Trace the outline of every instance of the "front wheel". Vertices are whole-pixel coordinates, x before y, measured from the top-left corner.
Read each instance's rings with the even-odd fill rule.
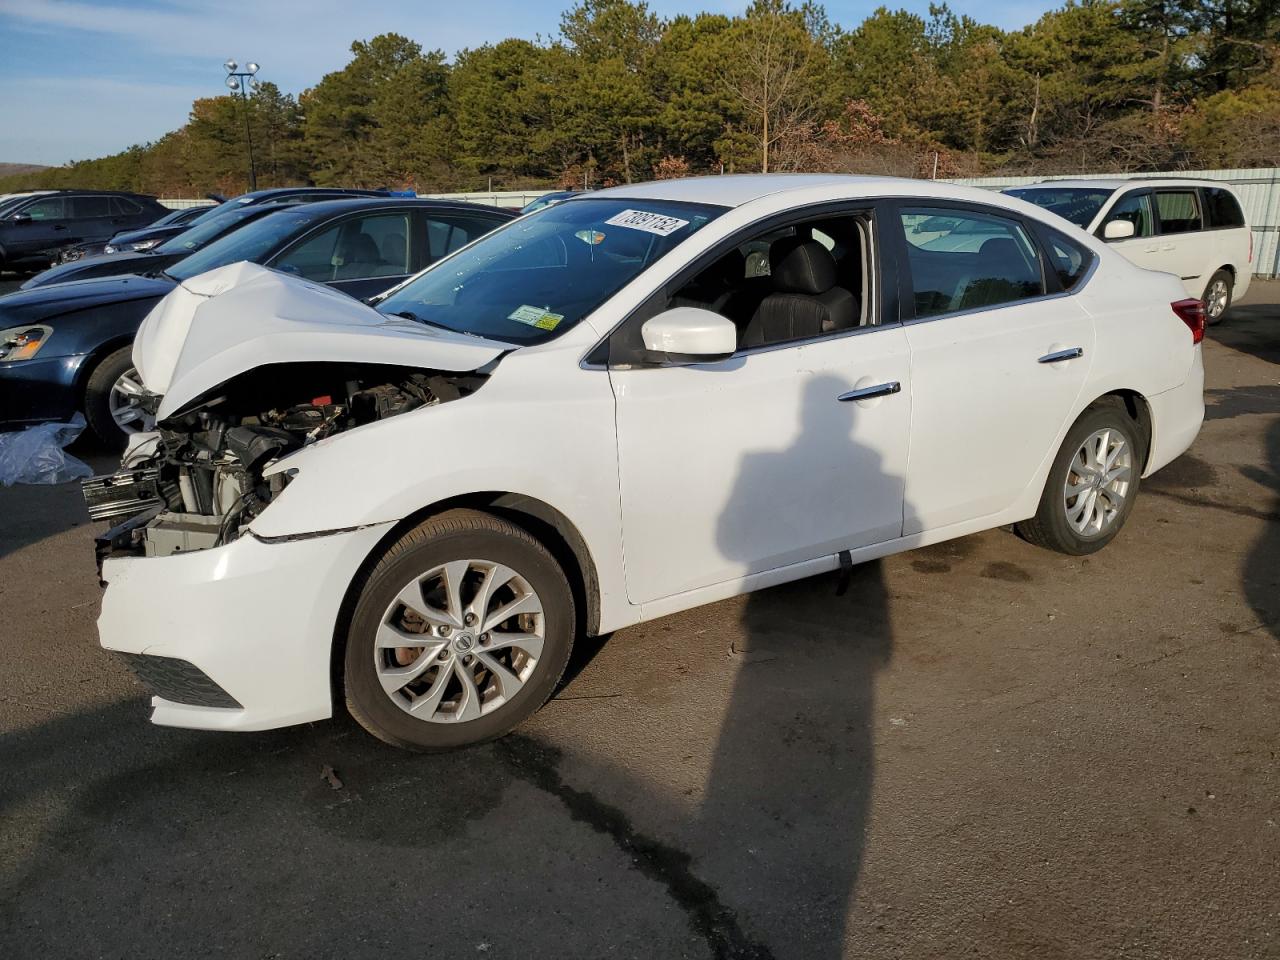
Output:
[[[481,742],[504,735],[538,709],[551,695],[567,664],[575,630],[574,599],[565,576],[551,554],[526,531],[500,518],[471,510],[453,510],[428,520],[397,541],[384,555],[364,583],[347,636],[344,673],[348,710],[370,733],[396,746],[425,751],[443,750]]]
[[[139,406],[144,389],[132,361],[132,345],[119,348],[102,360],[92,372],[87,382],[84,401],[86,420],[93,433],[108,447],[123,448],[130,434],[154,428],[154,419]]]
[[[1220,270],[1214,273],[1206,287],[1202,298],[1205,304],[1207,325],[1215,325],[1222,321],[1230,307],[1232,301],[1233,281],[1232,275],[1226,270]]]
[[[1139,427],[1118,404],[1099,404],[1086,410],[1068,432],[1050,470],[1036,515],[1015,527],[1019,535],[1030,542],[1068,555],[1086,555],[1100,550],[1119,533],[1133,507],[1138,492],[1144,447]]]

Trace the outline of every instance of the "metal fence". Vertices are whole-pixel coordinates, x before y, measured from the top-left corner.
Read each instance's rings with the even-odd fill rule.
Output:
[[[1280,277],[1280,168],[1253,168],[1143,173],[1142,177],[1159,176],[1216,180],[1229,183],[1239,198],[1254,235],[1254,274],[1260,277]],[[1039,177],[996,177],[953,179],[948,182],[996,190],[1050,180],[1065,179],[1090,179],[1104,177],[1098,173]]]

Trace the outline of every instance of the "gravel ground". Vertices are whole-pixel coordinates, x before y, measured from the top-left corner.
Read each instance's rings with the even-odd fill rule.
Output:
[[[1061,958],[1280,957],[1280,283],[1259,283],[1206,345],[1208,420],[1192,451],[1147,483],[1123,536],[1091,559],[1060,558],[997,530],[859,567],[846,594],[827,576],[700,608],[582,644],[567,688],[517,734],[487,747],[436,757],[406,756],[371,740],[345,719],[263,734],[219,735],[150,727],[142,688],[96,644],[92,529],[74,487],[0,489],[0,603],[6,613],[0,686],[0,957],[352,957]],[[80,451],[104,471],[111,458]]]

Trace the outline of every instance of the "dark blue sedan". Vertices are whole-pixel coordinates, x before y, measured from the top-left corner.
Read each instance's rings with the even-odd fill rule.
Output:
[[[144,317],[178,282],[233,262],[249,261],[324,283],[362,300],[377,294],[514,217],[509,211],[457,202],[408,199],[346,199],[275,208],[250,225],[229,234],[163,270],[141,275],[111,276],[36,287],[0,297],[0,429],[67,419],[82,410],[94,434],[111,445],[122,445],[128,434],[149,426],[135,402],[138,389],[131,356],[133,336]]]

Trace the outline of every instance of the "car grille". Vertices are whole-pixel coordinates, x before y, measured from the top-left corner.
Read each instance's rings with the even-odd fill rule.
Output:
[[[175,703],[202,707],[241,708],[241,704],[192,663],[176,658],[116,652],[117,656],[158,696]]]

